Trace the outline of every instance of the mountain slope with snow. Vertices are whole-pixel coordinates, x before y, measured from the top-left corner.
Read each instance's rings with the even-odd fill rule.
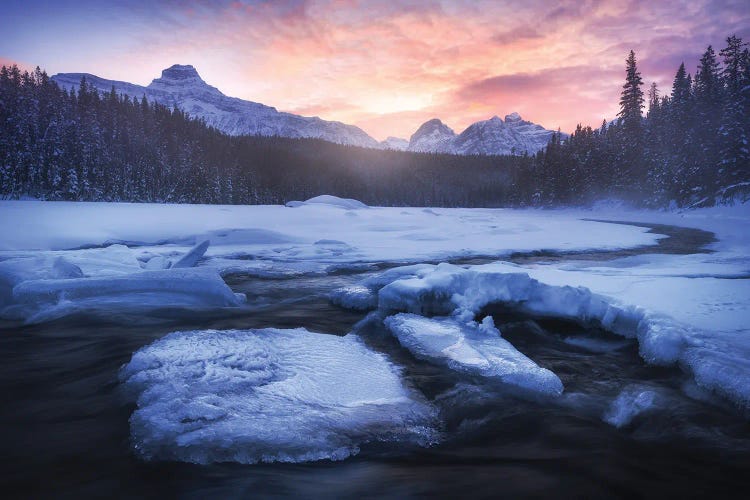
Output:
[[[385,149],[400,151],[404,151],[408,149],[409,145],[409,141],[398,137],[390,136],[384,140],[380,142],[381,146]]]
[[[323,120],[317,117],[305,117],[283,112],[262,104],[226,96],[216,88],[204,82],[192,65],[174,65],[162,71],[162,75],[146,87],[124,82],[104,79],[94,75],[79,73],[63,73],[55,75],[51,78],[62,87],[68,89],[77,89],[84,75],[87,83],[101,92],[108,92],[114,87],[116,92],[140,99],[144,96],[148,99],[170,107],[176,106],[193,117],[203,119],[209,125],[231,135],[251,135],[316,138],[336,143],[375,148],[380,147],[378,142],[358,127],[339,122]]]
[[[554,132],[534,123],[523,120],[517,112],[506,116],[504,120],[496,116],[488,120],[476,122],[469,126],[461,134],[457,135],[452,130],[437,119],[430,120],[422,125],[411,138],[409,146],[409,151],[445,153],[464,155],[482,154],[489,155],[532,154],[546,147],[551,137]]]
[[[408,150],[416,152],[450,152],[449,144],[455,137],[455,132],[438,119],[431,119],[420,126],[414,134],[410,138]]]

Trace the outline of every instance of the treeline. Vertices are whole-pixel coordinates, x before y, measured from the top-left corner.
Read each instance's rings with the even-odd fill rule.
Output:
[[[623,88],[618,119],[597,129],[579,126],[567,140],[561,141],[559,136],[554,137],[544,153],[539,154],[534,163],[540,174],[540,202],[548,204],[577,204],[608,197],[625,198],[637,204],[655,207],[709,205],[735,195],[750,198],[750,57],[746,43],[736,36],[730,36],[718,55],[710,45],[701,58],[694,76],[686,72],[684,62],[677,71],[670,91],[662,95],[654,82],[644,97],[643,82],[632,50],[626,62],[626,81]]]
[[[708,47],[693,78],[681,64],[670,93],[660,96],[658,87],[651,85],[646,116],[642,79],[632,52],[628,58],[618,120],[595,129],[581,126],[567,139],[555,134],[546,150],[534,156],[465,156],[386,151],[338,145],[318,140],[271,137],[229,137],[176,109],[110,92],[101,94],[83,80],[76,91],[60,89],[43,71],[21,72],[16,66],[0,68],[0,197],[56,200],[250,204],[281,203],[325,193],[355,198],[372,205],[496,206],[547,206],[587,204],[603,198],[621,198],[642,206],[710,204],[741,190],[750,194],[750,58],[746,44],[732,35],[718,55]]]
[[[319,140],[272,137],[229,137],[176,109],[110,92],[101,95],[83,80],[77,92],[60,89],[43,71],[21,72],[16,66],[0,68],[0,194],[6,198],[30,197],[50,200],[112,201],[245,204],[278,203],[327,193],[356,198],[370,204],[391,205],[492,206],[521,204],[527,196],[515,186],[532,184],[533,179],[526,179],[532,159],[528,157],[502,157],[419,154],[344,146]]]

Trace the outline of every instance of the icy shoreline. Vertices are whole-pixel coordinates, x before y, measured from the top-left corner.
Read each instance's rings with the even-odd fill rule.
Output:
[[[701,210],[689,213],[625,212],[596,213],[594,218],[683,225],[717,233],[709,252],[678,255],[638,252],[610,260],[588,259],[592,253],[653,245],[661,236],[641,227],[592,221],[592,212],[488,209],[377,208],[325,197],[292,206],[231,207],[23,202],[0,202],[0,319],[39,323],[77,314],[85,318],[98,314],[129,321],[164,307],[172,317],[209,311],[220,315],[244,307],[244,295],[235,293],[221,277],[233,273],[291,279],[312,274],[323,277],[345,270],[367,275],[359,284],[335,291],[329,299],[337,305],[361,312],[375,309],[384,329],[414,358],[471,379],[489,380],[550,402],[570,403],[559,375],[532,360],[506,339],[490,317],[478,317],[484,306],[499,303],[536,317],[564,318],[639,340],[640,354],[647,363],[680,366],[700,388],[719,394],[747,413],[750,408],[750,212],[745,206]],[[343,399],[320,414],[320,398],[295,398],[287,406],[276,390],[259,399],[247,377],[272,371],[288,382],[273,387],[295,392],[306,380],[332,398],[354,364],[367,363],[389,383],[402,383],[400,368],[358,340],[356,331],[340,341],[302,330],[234,331],[197,330],[169,335],[136,353],[122,380],[140,395],[132,431],[144,457],[206,462],[231,460],[245,462],[338,459],[357,453],[359,443],[374,441],[433,442],[436,416],[419,394],[410,392],[406,406],[396,403],[394,420],[381,420],[376,411],[359,414],[349,410],[358,405]],[[235,412],[248,406],[301,408],[299,433],[311,433],[309,447],[288,436],[288,448],[274,453],[260,426],[248,435],[234,433],[249,424]],[[602,419],[621,428],[664,402],[646,386],[623,390]],[[427,264],[423,263],[518,253],[540,254],[519,264],[498,261],[479,265]],[[395,402],[377,395],[366,378],[350,380],[374,407]],[[342,363],[328,379],[319,372],[335,362],[325,356],[335,351]],[[258,368],[237,368],[259,356],[272,361]],[[236,449],[224,444],[228,435],[246,444]],[[181,389],[200,386],[195,401]],[[586,252],[545,261],[544,255]],[[290,380],[287,375],[294,366],[302,370]],[[403,262],[415,264],[373,272]],[[156,364],[139,365],[147,357]],[[205,341],[217,348],[202,349]],[[172,414],[185,418],[170,422]]]

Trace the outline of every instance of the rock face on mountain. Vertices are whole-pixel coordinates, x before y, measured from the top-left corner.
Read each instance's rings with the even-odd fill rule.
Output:
[[[336,143],[374,148],[381,147],[379,143],[358,127],[334,121],[326,121],[316,117],[306,117],[278,111],[274,108],[262,104],[226,96],[216,88],[203,81],[192,65],[174,65],[162,71],[162,75],[146,87],[124,82],[103,79],[94,75],[78,73],[63,73],[52,76],[53,80],[66,89],[78,88],[82,77],[86,77],[87,83],[102,92],[108,92],[114,87],[115,91],[139,99],[145,95],[147,99],[170,107],[177,106],[192,117],[201,118],[209,125],[231,135],[252,135],[317,138]]]
[[[490,155],[531,154],[545,148],[554,132],[534,123],[523,120],[517,112],[506,116],[504,120],[496,116],[488,120],[476,122],[468,127],[458,136],[438,119],[433,119],[426,122],[412,135],[409,146],[410,151],[446,153],[465,155],[480,154]]]

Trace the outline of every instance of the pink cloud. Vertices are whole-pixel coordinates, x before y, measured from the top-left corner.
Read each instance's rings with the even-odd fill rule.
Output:
[[[17,65],[21,71],[32,71],[36,68],[33,65],[2,56],[0,56],[0,66],[6,66],[11,67],[9,66]]]
[[[460,0],[436,2],[412,0],[303,0],[250,2],[174,2],[158,8],[158,23],[142,25],[126,47],[110,48],[87,60],[86,68],[70,67],[63,71],[86,71],[109,77],[146,84],[172,63],[194,64],[206,81],[230,95],[261,102],[284,110],[357,124],[380,140],[389,135],[407,137],[424,121],[437,116],[458,132],[474,121],[517,111],[527,118],[551,128],[570,130],[579,122],[595,125],[615,116],[627,51],[635,48],[645,82],[656,81],[665,88],[683,58],[691,71],[706,44],[721,45],[725,36],[734,32],[750,38],[750,12],[745,1],[650,2],[645,0],[564,0],[553,5],[539,0],[481,1]]]

